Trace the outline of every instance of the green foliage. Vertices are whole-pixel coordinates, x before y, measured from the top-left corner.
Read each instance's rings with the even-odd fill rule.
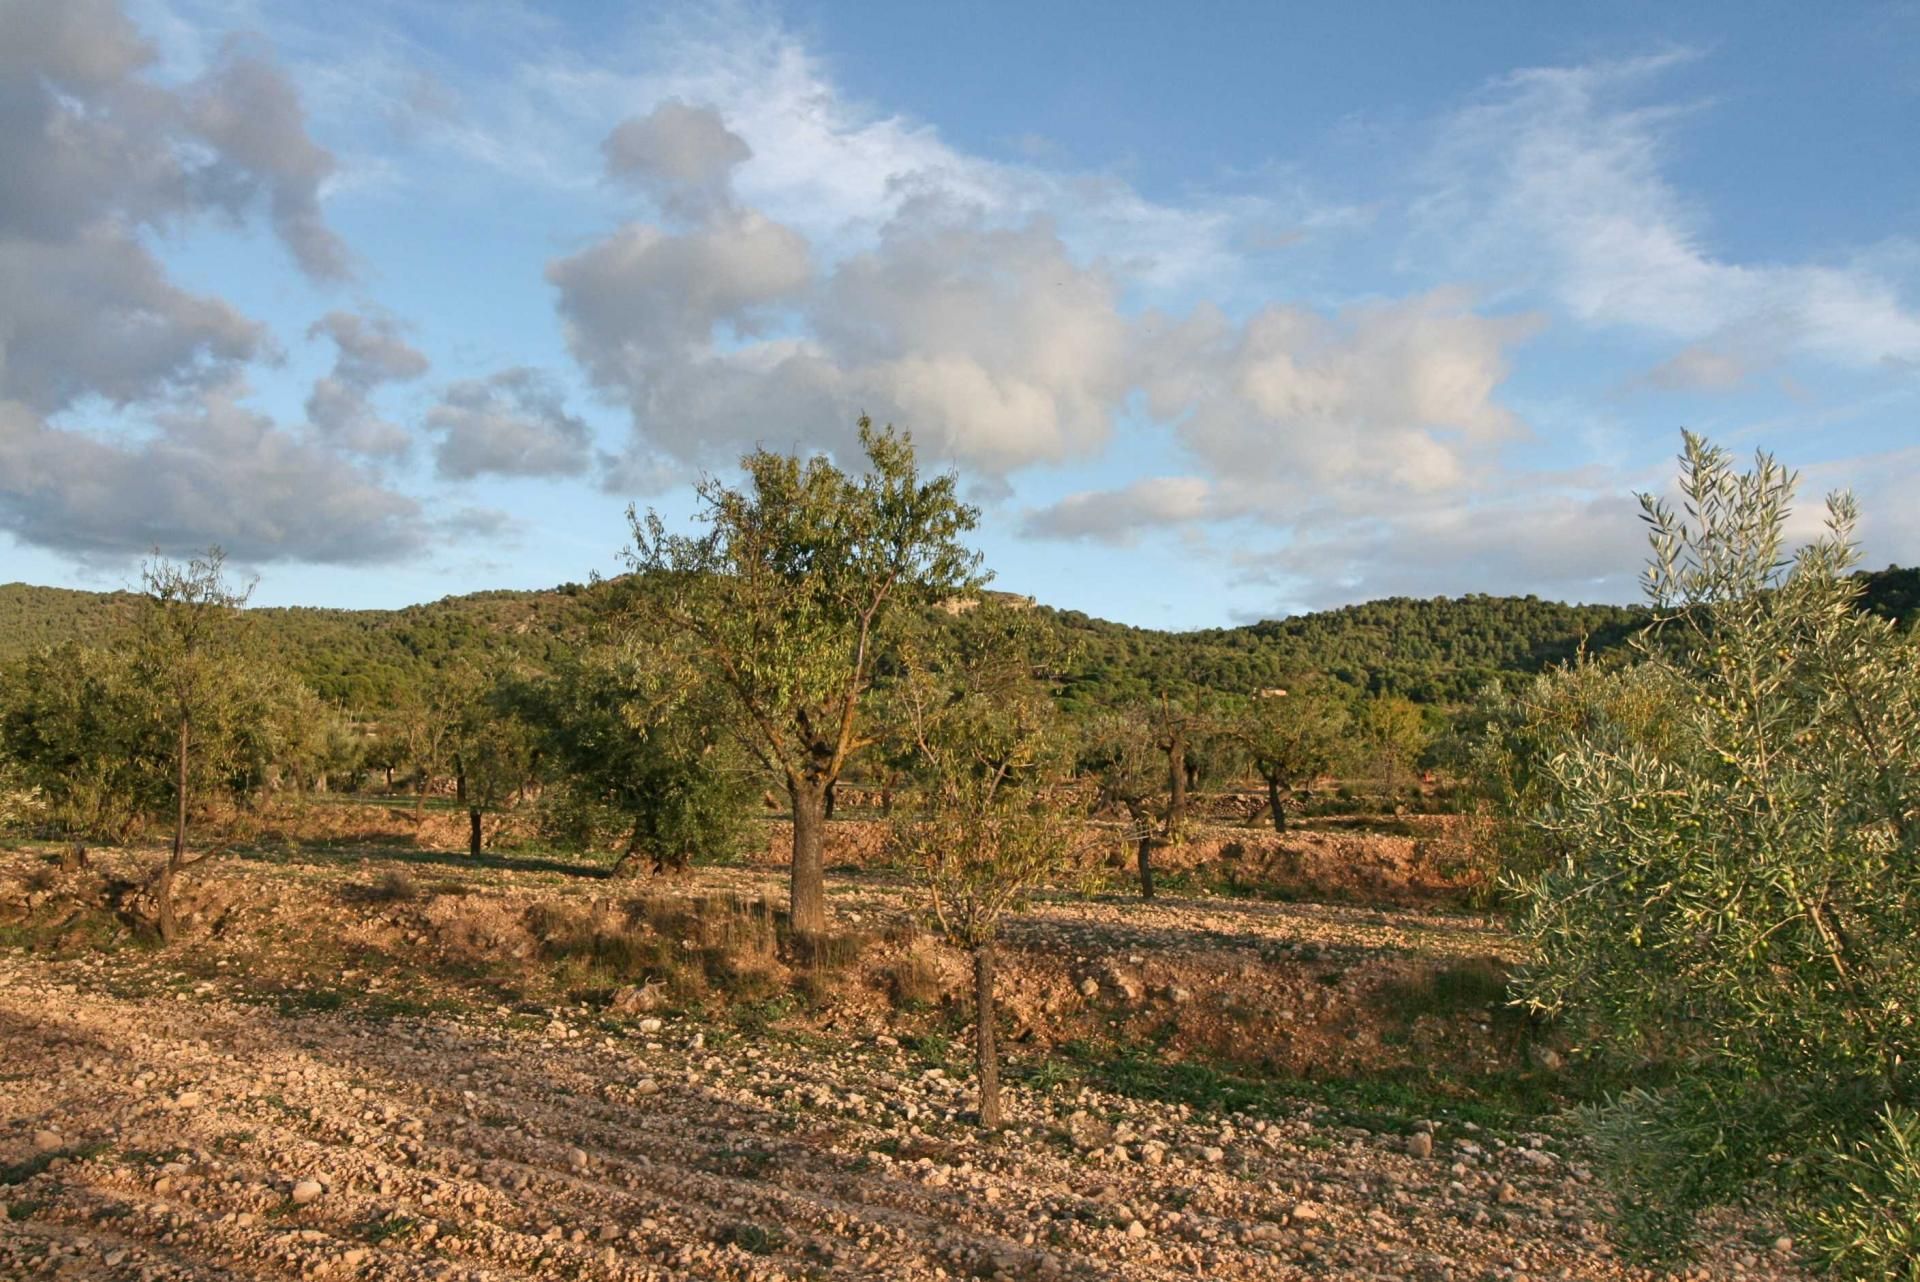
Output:
[[[1058,792],[1070,756],[1046,687],[1033,674],[1058,667],[1052,632],[1025,613],[985,602],[933,637],[945,644],[906,648],[895,705],[899,732],[916,764],[922,805],[896,823],[893,835],[900,849],[925,877],[935,917],[946,937],[969,949],[991,943],[1005,910],[1070,858],[1079,819],[1060,804]]]
[[[713,691],[697,682],[673,652],[630,637],[586,646],[562,661],[551,677],[523,684],[516,697],[552,786],[545,800],[550,831],[585,846],[617,836],[625,841],[621,872],[632,871],[640,856],[650,858],[656,871],[683,868],[695,859],[718,860],[734,854],[746,832],[749,791],[747,764],[710,709]]]
[[[958,502],[955,476],[920,479],[909,438],[860,423],[871,471],[850,476],[825,459],[758,451],[741,460],[749,488],[732,489],[709,477],[698,490],[705,535],[670,535],[656,514],[629,514],[634,542],[629,561],[645,578],[632,598],[643,634],[679,641],[700,673],[727,694],[735,736],[783,780],[830,784],[865,742],[856,718],[892,626],[907,613],[975,587],[978,557],[956,541],[976,523],[977,511]]]
[[[1669,752],[1678,745],[1685,690],[1662,665],[1599,661],[1583,656],[1570,665],[1511,688],[1493,685],[1467,717],[1471,738],[1458,766],[1467,781],[1476,827],[1471,855],[1490,881],[1530,882],[1569,853],[1555,834],[1534,821],[1550,801],[1558,782],[1552,766],[1567,752],[1583,745],[1617,755],[1642,746]]]
[[[1840,1151],[1829,1174],[1833,1192],[1814,1207],[1807,1248],[1816,1260],[1832,1271],[1850,1277],[1920,1282],[1920,1111],[1890,1108],[1881,1114],[1878,1129]]]
[[[1269,784],[1273,823],[1279,828],[1285,821],[1278,792],[1302,785],[1329,771],[1341,757],[1350,716],[1343,702],[1322,687],[1296,682],[1279,692],[1252,697],[1229,723],[1229,734],[1240,743],[1253,770]]]
[[[1300,673],[1317,673],[1348,692],[1399,694],[1424,704],[1462,703],[1500,674],[1538,673],[1586,648],[1599,652],[1621,644],[1647,620],[1644,610],[1614,606],[1572,606],[1525,597],[1473,596],[1451,599],[1394,598],[1235,628],[1169,634],[1097,620],[1073,611],[1051,614],[1074,643],[1078,655],[1062,696],[1069,710],[1114,706],[1197,690],[1244,697],[1271,688],[1286,688]]]
[[[19,818],[40,820],[62,835],[77,840],[113,839],[125,834],[145,811],[163,806],[162,772],[153,768],[156,748],[137,710],[128,666],[120,652],[66,642],[13,661],[0,676],[0,751],[17,786],[27,792]]]
[[[1660,623],[1645,645],[1648,694],[1668,712],[1567,719],[1556,752],[1528,763],[1524,794],[1553,862],[1527,889],[1522,925],[1539,947],[1520,989],[1535,1008],[1559,1014],[1601,1054],[1626,1063],[1649,1059],[1675,1067],[1670,1084],[1622,1096],[1593,1120],[1617,1183],[1626,1240],[1650,1255],[1679,1253],[1699,1208],[1776,1187],[1805,1222],[1870,1222],[1875,1214],[1911,1216],[1912,1203],[1875,1203],[1893,1183],[1845,1177],[1836,1153],[1888,1161],[1883,1113],[1920,1104],[1914,1061],[1920,1045],[1920,939],[1912,928],[1920,902],[1920,655],[1913,634],[1855,608],[1861,584],[1849,575],[1855,507],[1844,495],[1829,500],[1827,534],[1788,559],[1783,538],[1793,478],[1764,455],[1751,473],[1734,472],[1725,454],[1688,435],[1683,470],[1684,515],[1644,499],[1655,552],[1648,580]],[[1859,1256],[1833,1245],[1828,1258],[1860,1277]],[[1592,691],[1572,690],[1562,708],[1593,708]]]
[[[1389,783],[1419,763],[1434,738],[1422,709],[1410,699],[1396,694],[1381,694],[1367,700],[1361,706],[1358,719],[1367,753]]]

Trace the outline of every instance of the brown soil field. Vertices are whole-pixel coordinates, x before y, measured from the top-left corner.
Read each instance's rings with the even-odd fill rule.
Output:
[[[1567,1048],[1500,1000],[1515,948],[1495,920],[1450,906],[1458,890],[1415,835],[1219,830],[1170,853],[1166,866],[1212,887],[1228,867],[1271,870],[1276,892],[1305,893],[1318,875],[1343,904],[1174,891],[1142,905],[1114,881],[1034,899],[1008,927],[1003,950],[1011,1125],[994,1135],[972,1125],[965,960],[924,932],[911,878],[864,856],[871,825],[839,824],[830,889],[838,935],[810,964],[792,962],[780,923],[781,869],[759,862],[660,881],[607,881],[596,866],[544,855],[464,857],[405,820],[341,813],[342,823],[234,853],[196,869],[183,891],[184,942],[158,950],[125,917],[153,851],[97,851],[90,869],[61,874],[45,848],[0,849],[0,1276],[120,1279],[337,1278],[541,1279],[1334,1278],[1501,1279],[1654,1277],[1613,1257],[1603,1194],[1555,1111]],[[1717,1222],[1695,1277],[1798,1277],[1768,1224]]]

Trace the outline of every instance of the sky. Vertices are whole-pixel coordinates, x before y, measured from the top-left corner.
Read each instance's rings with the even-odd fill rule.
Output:
[[[857,468],[859,415],[911,431],[924,466],[958,471],[996,586],[1111,619],[1160,628],[1223,626],[1389,595],[1524,593],[1579,601],[1635,600],[1646,547],[1637,494],[1671,495],[1683,427],[1746,457],[1768,450],[1802,475],[1793,533],[1811,537],[1827,492],[1855,491],[1867,565],[1920,559],[1920,2],[1744,4],[567,4],[224,0],[0,0],[0,579],[101,589],[135,582],[142,557],[223,547],[262,603],[389,607],[487,588],[538,588],[620,571],[630,503],[688,526],[699,476],[729,478],[746,450],[819,451]]]

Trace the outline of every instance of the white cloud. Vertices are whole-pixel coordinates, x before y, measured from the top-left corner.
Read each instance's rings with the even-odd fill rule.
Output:
[[[429,430],[441,436],[435,451],[437,472],[446,479],[467,480],[483,475],[544,477],[579,475],[589,469],[591,436],[585,422],[564,410],[564,395],[551,377],[537,370],[517,366],[483,379],[467,380],[451,385],[425,419]]]
[[[291,430],[244,406],[240,369],[274,349],[266,329],[220,298],[189,292],[171,280],[149,244],[193,220],[240,219],[260,209],[303,272],[323,281],[345,274],[348,254],[320,214],[319,191],[333,158],[307,134],[303,109],[283,74],[259,50],[236,44],[184,85],[153,78],[154,53],[110,0],[0,2],[0,292],[0,527],[26,543],[86,557],[128,557],[158,546],[175,553],[222,543],[238,560],[350,562],[398,557],[422,545],[419,505],[325,446],[323,435]],[[335,327],[348,382],[392,375],[379,352],[348,353],[352,333]],[[73,422],[107,405],[124,410],[134,430],[90,430]]]
[[[1181,439],[1248,508],[1265,496],[1308,496],[1341,504],[1377,502],[1389,491],[1432,492],[1459,487],[1504,442],[1525,432],[1518,418],[1495,398],[1508,369],[1507,349],[1538,328],[1534,316],[1482,316],[1457,292],[1441,291],[1405,300],[1356,306],[1330,317],[1299,307],[1273,305],[1236,327],[1215,308],[1202,307],[1180,321],[1151,314],[1142,324],[1139,364],[1152,413],[1174,423]]]
[[[1418,209],[1425,231],[1417,252],[1439,255],[1456,270],[1546,289],[1573,318],[1590,325],[1625,327],[1690,343],[1712,340],[1723,351],[1757,356],[1799,352],[1850,367],[1920,360],[1920,315],[1903,303],[1894,282],[1865,265],[1734,262],[1713,251],[1706,214],[1672,187],[1664,172],[1668,134],[1691,113],[1684,109],[1636,104],[1636,96],[1693,55],[1683,51],[1619,62],[1526,70],[1497,81],[1480,101],[1448,120],[1429,172],[1435,186]]]
[[[1112,491],[1081,491],[1069,495],[1053,505],[1027,514],[1022,524],[1023,533],[1034,537],[1090,540],[1118,545],[1131,544],[1145,528],[1184,526],[1210,516],[1214,488],[1205,478],[1194,476],[1148,477]]]
[[[185,404],[153,414],[154,434],[136,439],[51,426],[20,402],[0,400],[0,527],[27,543],[85,557],[131,558],[156,547],[174,555],[219,544],[239,561],[346,563],[394,560],[420,549],[425,537],[418,503],[386,487],[377,477],[239,403],[245,389],[231,385],[205,389]]]
[[[335,310],[309,328],[308,337],[327,336],[336,345],[336,360],[330,372],[316,381],[305,404],[310,423],[327,439],[344,449],[370,456],[397,456],[406,453],[412,441],[406,429],[377,415],[370,400],[375,389],[386,383],[412,380],[424,374],[429,367],[428,358],[398,336],[398,324],[384,313],[366,316]]]

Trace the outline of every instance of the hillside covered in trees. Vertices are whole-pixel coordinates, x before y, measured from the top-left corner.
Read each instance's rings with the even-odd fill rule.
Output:
[[[1391,598],[1238,627],[1175,632],[1146,629],[1039,606],[1073,643],[1076,658],[1062,690],[1069,707],[1090,707],[1184,691],[1248,694],[1317,673],[1358,691],[1398,694],[1425,704],[1458,703],[1503,673],[1534,673],[1572,657],[1582,647],[1596,654],[1621,644],[1647,618],[1643,607],[1567,604],[1526,597],[1472,595],[1455,598]],[[250,610],[261,645],[330,703],[367,714],[390,708],[405,690],[460,652],[504,645],[539,665],[561,653],[600,588],[569,584],[546,591],[487,591],[394,610],[266,607]],[[126,592],[98,593],[13,583],[0,586],[0,663],[62,640],[94,641],[111,629],[137,598]],[[1865,572],[1863,608],[1904,623],[1920,611],[1920,567]]]

